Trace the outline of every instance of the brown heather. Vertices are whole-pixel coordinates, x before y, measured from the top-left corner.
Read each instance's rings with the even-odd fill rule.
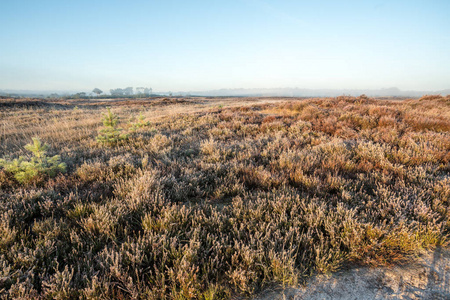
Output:
[[[418,100],[389,101],[372,99],[362,96],[304,100],[268,99],[162,99],[150,101],[121,101],[89,102],[75,101],[3,100],[0,104],[0,158],[13,159],[26,154],[24,147],[35,135],[51,145],[48,155],[59,155],[67,165],[67,172],[39,184],[22,186],[6,170],[0,170],[0,297],[6,299],[219,299],[247,297],[271,285],[292,286],[303,283],[311,274],[332,272],[347,264],[383,265],[394,263],[427,248],[447,244],[450,228],[450,97],[426,96]],[[107,105],[119,116],[129,139],[114,147],[103,147],[94,140],[101,126],[100,117]],[[130,130],[126,122],[140,113],[151,123]]]

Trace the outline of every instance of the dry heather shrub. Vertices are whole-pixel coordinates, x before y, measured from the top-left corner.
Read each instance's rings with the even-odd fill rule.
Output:
[[[217,143],[213,140],[215,139],[208,139],[210,140],[202,141],[200,147],[201,151],[204,155],[208,155],[211,156],[215,154],[217,150]]]
[[[291,124],[288,130],[290,137],[294,138],[310,132],[312,127],[311,123],[300,120],[299,120],[294,123]]]
[[[11,227],[10,222],[11,224],[10,215],[12,215],[5,212],[0,217],[0,253],[7,250],[7,249],[14,241],[17,235],[17,230],[13,227]]]
[[[366,171],[369,171],[373,169],[381,169],[392,170],[392,164],[388,161],[386,153],[390,150],[384,145],[377,144],[370,142],[362,142],[364,143],[359,143],[355,150],[355,158],[358,163],[358,167]]]
[[[98,237],[104,237],[114,239],[115,235],[115,226],[117,222],[115,217],[106,206],[93,206],[92,212],[87,216],[79,220],[79,224],[87,234],[93,238]]]
[[[67,212],[68,217],[75,220],[87,217],[88,216],[93,212],[93,206],[90,204],[81,203],[77,203],[72,209]]]
[[[14,185],[14,181],[13,177],[4,170],[0,170],[0,188],[1,190],[5,190],[8,187]]]
[[[440,95],[426,95],[422,96],[419,100],[419,101],[430,100],[438,100],[442,98],[444,98]]]
[[[89,163],[85,162],[78,168],[76,172],[80,179],[84,181],[89,182],[98,180],[99,181],[106,180],[108,177],[106,164],[103,164],[100,162]]]
[[[128,154],[124,154],[126,155],[121,155],[110,158],[109,161],[105,162],[93,161],[95,162],[84,162],[76,171],[77,176],[83,181],[90,182],[96,181],[98,182],[115,180],[113,179],[118,178],[126,178],[133,175],[136,171],[136,166],[139,164],[137,160],[133,158]]]
[[[74,268],[70,272],[67,265],[66,265],[63,271],[56,270],[56,273],[52,277],[47,280],[44,280],[43,285],[43,293],[44,297],[51,299],[67,299],[75,297],[76,294],[74,290],[71,286],[72,279],[74,274]]]
[[[304,173],[304,171],[300,168],[296,168],[295,170],[290,173],[290,177],[289,178],[292,185],[305,188],[310,190],[315,189],[319,187],[320,179],[312,175],[308,175]]]
[[[316,119],[320,116],[321,111],[320,110],[317,106],[313,105],[309,105],[302,109],[301,114],[300,114],[302,119],[308,121]]]
[[[158,177],[158,172],[154,170],[139,170],[134,177],[127,179],[120,178],[114,185],[114,191],[115,195],[123,199],[133,199],[144,198],[148,196],[160,187],[160,183]]]
[[[202,125],[206,125],[204,124],[211,125],[215,125],[220,122],[220,119],[216,116],[218,115],[209,114],[205,114],[207,115],[201,116],[198,119],[198,123]]]
[[[261,127],[261,131],[268,133],[275,132],[285,131],[287,129],[285,124],[281,121],[275,121],[273,122],[267,122],[262,124]]]
[[[41,295],[40,294],[34,287],[33,281],[29,277],[22,281],[18,281],[18,280],[12,285],[11,286],[8,293],[11,298],[18,299],[28,299],[37,298]]]
[[[138,163],[134,157],[131,154],[127,153],[125,154],[113,157],[108,161],[108,165],[110,169],[111,175],[111,177],[127,177],[135,173],[136,171],[136,165],[138,165]]]
[[[215,139],[220,139],[224,140],[228,138],[232,135],[232,131],[229,129],[225,127],[215,127],[211,129],[208,132],[211,137]]]
[[[382,116],[378,121],[378,126],[381,127],[394,127],[397,125],[397,121],[395,117],[391,116]]]
[[[149,144],[149,150],[156,154],[163,154],[168,152],[171,150],[172,140],[166,136],[161,134],[155,134],[150,140],[148,146]]]

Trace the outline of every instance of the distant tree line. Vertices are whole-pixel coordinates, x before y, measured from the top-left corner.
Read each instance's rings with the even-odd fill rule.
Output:
[[[136,90],[137,94],[140,95],[149,96],[153,93],[152,88],[141,87],[137,87]]]
[[[10,93],[4,92],[0,90],[0,97],[9,98],[14,98],[33,97],[37,98],[60,99],[90,99],[95,97],[98,98],[111,98],[121,97],[134,98],[147,97],[152,96],[153,92],[152,88],[142,87],[136,87],[136,90],[132,87],[122,88],[110,89],[110,95],[106,94],[99,88],[95,88],[89,93],[83,92],[79,92],[71,94],[67,93],[59,94],[58,93],[42,94],[27,93],[27,94],[14,93]]]
[[[137,87],[135,91],[133,87],[122,88],[110,89],[110,95],[105,94],[102,90],[98,88],[94,88],[89,95],[85,92],[79,92],[74,94],[68,95],[59,95],[55,93],[50,94],[47,98],[51,98],[84,99],[90,99],[94,97],[97,98],[116,98],[121,97],[134,98],[147,97],[151,96],[153,92],[152,88],[141,87]]]
[[[110,89],[110,92],[111,96],[130,96],[134,95],[141,96],[149,96],[152,94],[152,90],[151,88],[141,87],[137,87],[136,90],[136,94],[134,93],[133,88],[134,87],[128,87],[121,89],[123,88]]]
[[[133,89],[133,87],[128,87],[121,89],[123,88],[110,89],[110,92],[111,96],[130,96],[134,94]]]

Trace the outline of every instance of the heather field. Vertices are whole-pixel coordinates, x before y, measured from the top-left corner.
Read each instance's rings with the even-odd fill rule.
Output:
[[[438,246],[447,247],[450,233],[450,97],[426,96],[419,99],[392,100],[342,96],[335,98],[296,99],[288,98],[167,98],[127,100],[68,100],[0,99],[0,264],[0,299],[246,299],[272,286],[290,287],[302,285],[314,274],[331,273],[347,266],[385,266],[402,262],[422,250]]]

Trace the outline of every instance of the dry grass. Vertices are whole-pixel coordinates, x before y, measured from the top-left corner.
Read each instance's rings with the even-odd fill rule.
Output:
[[[251,295],[270,284],[289,286],[300,283],[315,272],[333,272],[348,262],[373,265],[390,264],[422,249],[447,243],[450,231],[450,97],[427,96],[417,100],[393,101],[346,97],[292,101],[273,99],[190,99],[179,101],[160,99],[158,103],[150,102],[111,101],[99,103],[64,101],[49,103],[28,100],[15,103],[5,99],[0,106],[0,157],[11,159],[27,154],[23,147],[35,135],[50,144],[49,155],[59,155],[67,165],[67,173],[32,186],[22,186],[6,170],[0,170],[0,296],[4,298],[85,299],[225,299]],[[100,117],[106,106],[121,117],[121,128],[130,134],[129,139],[116,147],[102,147],[95,140],[101,125]],[[132,130],[130,122],[141,113],[150,124]]]

